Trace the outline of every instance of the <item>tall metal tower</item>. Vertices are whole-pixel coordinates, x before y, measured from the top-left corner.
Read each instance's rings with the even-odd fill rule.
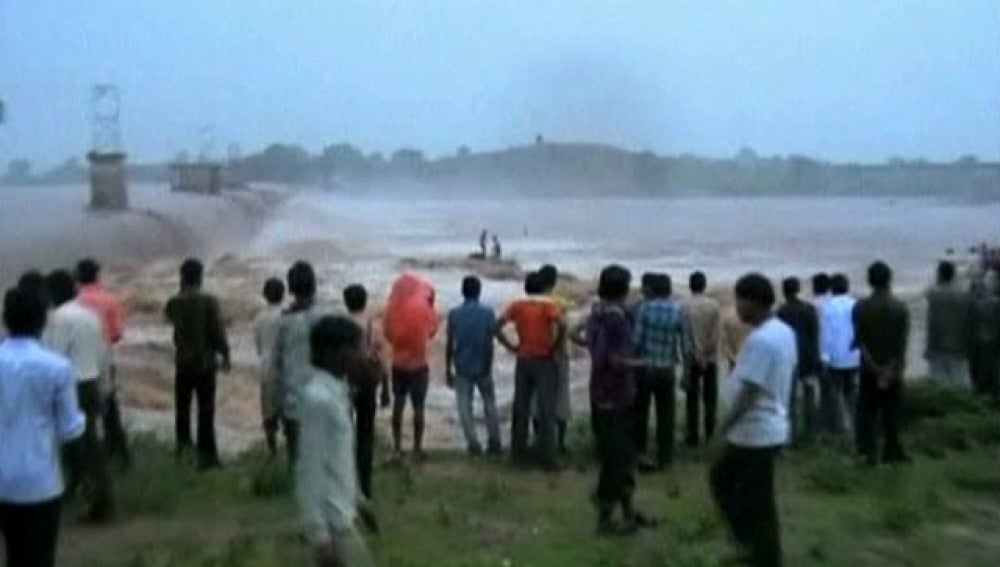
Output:
[[[120,151],[122,143],[120,125],[120,98],[118,86],[113,84],[95,84],[92,90],[92,128],[93,134],[92,151],[99,153],[115,153]]]
[[[128,208],[128,198],[125,177],[125,162],[126,155],[122,150],[122,143],[120,125],[120,102],[118,86],[111,84],[96,84],[92,90],[92,120],[93,138],[91,151],[87,155],[90,167],[91,205],[94,209],[121,210]]]

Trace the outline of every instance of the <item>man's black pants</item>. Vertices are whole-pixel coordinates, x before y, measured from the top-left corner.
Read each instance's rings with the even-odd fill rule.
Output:
[[[179,366],[176,371],[175,393],[176,399],[176,415],[175,428],[178,454],[192,445],[191,432],[191,407],[193,398],[197,397],[197,450],[199,467],[209,467],[219,465],[219,460],[215,438],[214,421],[216,382],[216,372],[214,367],[192,369]]]
[[[749,554],[750,564],[756,567],[777,567],[781,565],[781,551],[779,529],[774,490],[774,463],[778,447],[746,448],[728,444],[721,456],[711,467],[710,482],[714,498],[724,516],[734,538]]]
[[[356,465],[359,485],[362,492],[367,499],[372,499],[372,477],[373,455],[375,428],[375,419],[377,408],[377,395],[378,387],[375,383],[355,390],[352,394],[355,418],[356,436]]]
[[[789,418],[792,443],[796,444],[800,441],[811,441],[815,438],[817,413],[817,388],[813,380],[817,379],[813,376],[801,376],[797,374],[792,384],[792,390],[789,403]]]
[[[686,441],[688,445],[697,445],[699,441],[699,414],[700,406],[704,404],[704,417],[705,439],[711,438],[714,433],[717,409],[718,387],[718,363],[712,362],[703,364],[694,362],[689,362],[686,369],[686,418],[687,426]]]
[[[14,504],[0,502],[0,527],[5,541],[6,567],[52,567],[55,563],[56,548],[60,518],[61,499],[58,498],[44,502],[35,504]]]
[[[131,465],[131,456],[120,410],[117,398],[117,393],[112,389],[111,393],[105,398],[103,412],[104,438],[104,448],[109,458],[116,459],[122,469],[128,469]],[[113,388],[117,382],[117,369],[116,365],[111,365],[109,378]]]
[[[675,372],[673,368],[652,368],[639,371],[636,375],[637,390],[635,404],[635,449],[639,455],[645,454],[648,435],[648,425],[651,402],[655,401],[656,425],[657,462],[661,466],[669,465],[673,460],[675,429],[675,406],[676,402],[675,385]]]
[[[537,414],[538,422],[537,449],[538,457],[544,466],[555,465],[556,425],[555,415],[558,379],[558,368],[554,357],[546,358],[518,358],[516,363],[515,378],[515,389],[512,412],[511,454],[513,459],[524,461],[528,456],[527,448],[529,429],[532,412],[532,399],[537,394],[538,399]]]
[[[987,396],[995,402],[1000,401],[1000,348],[995,344],[977,342],[970,347],[969,360],[970,375],[973,385],[974,391],[981,395]]]
[[[881,416],[882,428],[885,441],[881,459],[888,461],[901,458],[903,454],[899,436],[899,427],[902,391],[901,382],[894,382],[884,389],[878,388],[878,376],[873,370],[862,369],[860,373],[860,388],[857,409],[857,433],[858,451],[872,462],[878,458],[878,447],[876,429],[877,420]]]
[[[607,509],[619,503],[625,505],[631,498],[636,488],[635,471],[635,454],[633,442],[635,423],[634,414],[631,408],[614,410],[594,408],[592,416],[600,464],[600,468],[597,491],[597,496],[602,508]]]
[[[111,514],[113,505],[104,447],[98,432],[98,424],[102,416],[102,405],[100,386],[96,379],[77,384],[78,403],[85,416],[85,430],[83,436],[66,445],[65,450],[67,465],[67,494],[74,494],[82,485],[89,502],[89,517],[93,520],[104,520]]]

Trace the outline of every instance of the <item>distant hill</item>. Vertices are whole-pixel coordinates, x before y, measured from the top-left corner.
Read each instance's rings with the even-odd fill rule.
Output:
[[[688,195],[839,195],[940,196],[1000,200],[1000,163],[979,161],[971,155],[952,162],[894,159],[882,164],[833,163],[800,155],[761,157],[747,147],[730,159],[705,158],[692,155],[661,156],[649,151],[635,152],[608,145],[585,143],[550,143],[539,138],[534,144],[476,153],[462,146],[454,155],[428,161],[420,150],[403,148],[386,158],[379,153],[367,155],[349,144],[330,145],[316,156],[296,145],[273,144],[260,152],[243,157],[230,165],[234,176],[246,182],[263,181],[366,189],[371,192],[440,192],[452,194],[609,195],[683,196]],[[72,159],[65,164],[41,175],[32,175],[22,162],[0,180],[6,183],[53,183],[84,179],[84,170]],[[163,182],[167,176],[165,164],[131,165],[131,179]]]

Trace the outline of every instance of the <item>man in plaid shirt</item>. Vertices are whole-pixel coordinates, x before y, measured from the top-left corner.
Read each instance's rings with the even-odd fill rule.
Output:
[[[636,357],[645,361],[648,365],[637,373],[636,418],[635,443],[640,456],[645,453],[648,428],[650,402],[655,398],[657,459],[655,464],[644,457],[640,457],[640,469],[648,471],[664,468],[672,462],[674,442],[675,412],[675,367],[679,363],[680,346],[682,331],[682,319],[679,306],[671,300],[672,284],[669,275],[657,274],[650,279],[650,298],[642,303],[636,315],[634,342]]]

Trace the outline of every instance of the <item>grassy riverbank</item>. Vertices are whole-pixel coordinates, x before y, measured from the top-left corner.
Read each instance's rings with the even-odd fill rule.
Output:
[[[714,509],[705,483],[707,454],[682,450],[672,472],[640,477],[639,504],[662,521],[658,528],[630,538],[595,538],[595,516],[588,499],[597,471],[588,461],[589,443],[584,422],[575,425],[573,465],[553,476],[514,468],[505,460],[470,460],[458,453],[433,453],[427,463],[415,466],[383,465],[376,472],[376,498],[383,534],[368,540],[379,565],[539,565],[717,566],[730,552],[725,531]],[[1000,550],[1000,415],[961,394],[942,393],[923,386],[908,391],[905,441],[914,461],[911,465],[870,470],[857,466],[844,442],[831,441],[785,454],[778,467],[779,503],[787,565],[861,566],[866,565],[961,566],[996,565]],[[121,520],[108,527],[86,527],[72,520],[79,508],[69,505],[61,543],[60,566],[237,566],[308,565],[308,553],[298,535],[297,518],[281,463],[268,463],[259,450],[251,451],[219,472],[200,475],[175,463],[168,447],[147,438],[137,440],[137,469],[118,481]]]

